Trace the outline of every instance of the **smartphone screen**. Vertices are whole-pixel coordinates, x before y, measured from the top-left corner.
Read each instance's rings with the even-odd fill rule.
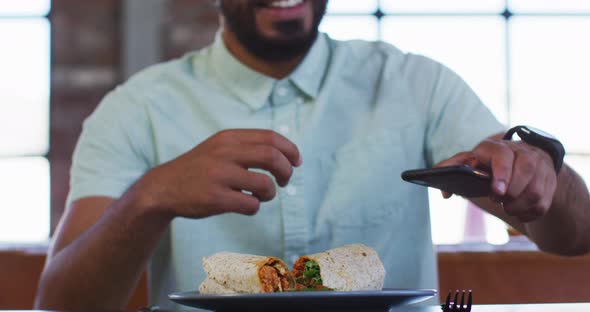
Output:
[[[454,166],[403,171],[401,178],[405,181],[425,186],[436,188],[447,192],[465,197],[481,197],[488,196],[491,192],[491,175],[484,171],[476,169],[466,165]]]

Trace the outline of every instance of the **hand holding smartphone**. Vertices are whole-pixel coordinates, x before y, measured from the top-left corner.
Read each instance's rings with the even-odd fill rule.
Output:
[[[483,197],[488,196],[491,192],[491,182],[492,178],[490,174],[481,170],[473,168],[467,165],[452,166],[424,169],[420,169],[404,171],[401,176],[403,180],[409,182],[425,186],[436,188],[446,192],[470,198],[477,197]]]

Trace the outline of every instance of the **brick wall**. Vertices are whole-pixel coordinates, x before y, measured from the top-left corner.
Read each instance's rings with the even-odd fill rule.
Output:
[[[120,34],[121,0],[94,0],[90,1],[68,0],[53,0],[50,18],[52,25],[51,121],[49,158],[51,166],[51,202],[52,212],[51,217],[53,230],[62,213],[68,190],[71,155],[80,132],[82,122],[93,110],[104,94],[119,82],[120,72]]]
[[[216,8],[212,4],[212,0],[169,0],[168,9],[164,17],[163,36],[162,40],[163,44],[162,50],[163,58],[168,59],[178,57],[189,51],[203,47],[210,43],[213,39],[218,26],[218,17]]]
[[[71,156],[81,129],[83,120],[93,111],[104,95],[122,81],[122,49],[123,5],[122,0],[53,0],[50,18],[52,23],[52,64],[50,153],[49,157],[51,164],[51,181],[52,233],[62,213],[69,188],[69,169],[71,165]],[[188,51],[202,47],[210,43],[218,26],[217,13],[210,0],[168,0],[167,8],[162,26],[162,59],[168,59],[180,56]]]

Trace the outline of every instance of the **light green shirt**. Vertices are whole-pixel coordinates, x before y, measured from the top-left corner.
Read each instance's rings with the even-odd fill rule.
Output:
[[[308,55],[290,76],[281,80],[271,79],[247,68],[228,52],[219,36],[213,45],[173,61],[152,67],[140,73],[109,94],[86,121],[74,155],[68,203],[85,196],[108,196],[117,198],[149,169],[176,158],[220,130],[232,128],[260,128],[276,130],[298,145],[305,160],[301,168],[296,169],[289,185],[279,189],[275,199],[262,205],[256,217],[229,214],[198,220],[179,218],[174,220],[159,246],[150,265],[150,283],[151,303],[166,307],[171,305],[166,296],[171,292],[196,290],[205,276],[201,264],[202,257],[221,251],[278,256],[291,265],[297,257],[351,243],[362,243],[377,249],[387,271],[385,286],[392,288],[437,288],[436,259],[431,237],[431,228],[426,188],[403,182],[399,175],[404,170],[430,166],[459,152],[472,149],[481,140],[504,129],[470,89],[456,74],[440,64],[421,56],[403,53],[391,45],[382,42],[336,41],[322,34],[318,38]]]

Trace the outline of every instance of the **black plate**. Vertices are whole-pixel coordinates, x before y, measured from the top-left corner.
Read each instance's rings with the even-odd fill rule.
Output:
[[[342,292],[329,291],[311,292],[298,292],[251,294],[205,295],[200,295],[198,291],[175,293],[169,295],[169,299],[180,304],[197,308],[216,311],[279,311],[283,312],[288,311],[388,311],[391,307],[423,301],[436,295],[436,290],[384,289],[380,291],[364,291]]]

